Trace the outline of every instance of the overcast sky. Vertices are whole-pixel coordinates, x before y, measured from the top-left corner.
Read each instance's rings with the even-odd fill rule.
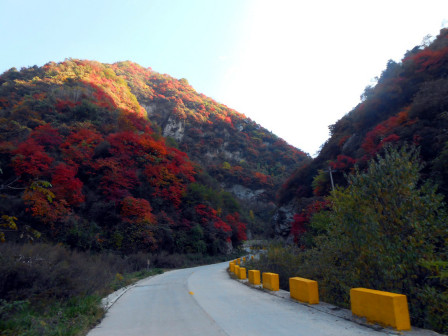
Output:
[[[130,60],[162,73],[167,73],[177,78],[186,78],[195,89],[246,115],[295,146],[313,155],[328,138],[328,127],[357,105],[364,89],[385,67],[389,59],[400,61],[404,53],[421,43],[426,34],[436,36],[441,28],[448,25],[448,0],[405,1],[399,0],[352,1],[266,0],[78,0],[0,0],[0,72],[15,67],[40,66],[50,61],[60,62],[67,58],[89,59],[109,63],[125,60]]]

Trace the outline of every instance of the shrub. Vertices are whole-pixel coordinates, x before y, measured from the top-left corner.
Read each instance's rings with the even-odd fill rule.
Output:
[[[348,176],[348,188],[337,188],[329,197],[330,209],[313,215],[310,225],[313,232],[321,232],[313,240],[313,248],[302,252],[295,248],[272,247],[266,255],[260,258],[260,269],[280,273],[280,279],[284,281],[291,276],[300,276],[318,281],[322,300],[346,307],[349,307],[349,289],[355,287],[363,287],[405,294],[408,298],[412,324],[418,326],[444,332],[448,332],[448,288],[447,267],[448,249],[446,243],[448,239],[447,218],[441,196],[436,193],[436,188],[428,183],[421,184],[419,172],[421,168],[418,150],[404,146],[398,150],[391,147],[386,147],[384,156],[370,162],[365,173],[358,170],[352,175]]]
[[[348,177],[348,188],[334,190],[329,198],[332,210],[326,214],[327,218],[315,216],[310,224],[321,227],[327,224],[327,234],[315,238],[315,248],[307,253],[310,266],[323,272],[319,275],[326,287],[333,286],[332,290],[326,294],[335,301],[347,303],[348,297],[346,293],[349,288],[358,286],[406,294],[409,300],[412,323],[418,326],[427,326],[439,330],[443,324],[430,322],[434,320],[430,311],[443,311],[442,307],[446,307],[447,300],[442,298],[447,288],[430,279],[437,275],[437,271],[424,267],[424,263],[447,257],[446,241],[448,237],[448,230],[441,196],[436,193],[436,188],[428,183],[420,185],[420,174],[419,153],[416,149],[405,146],[398,150],[387,146],[384,156],[371,161],[366,172],[357,171]],[[428,286],[434,288],[438,302],[433,302],[434,295],[431,290],[423,290]],[[448,313],[443,317],[444,325],[448,327]]]
[[[101,297],[114,290],[148,276],[161,273],[160,269],[148,269],[149,254],[140,253],[124,257],[111,254],[93,254],[70,250],[60,245],[36,244],[19,245],[7,242],[0,245],[0,335],[75,335],[84,334],[100,319],[104,312],[100,306]]]
[[[86,252],[72,251],[60,245],[36,244],[29,244],[21,245],[10,243],[0,244],[0,296],[7,300],[38,300],[56,298],[67,298],[82,295],[90,295],[97,292],[103,293],[106,287],[114,278],[117,273],[126,273],[138,271],[147,267],[149,256],[142,253],[123,257],[111,254],[90,254]]]

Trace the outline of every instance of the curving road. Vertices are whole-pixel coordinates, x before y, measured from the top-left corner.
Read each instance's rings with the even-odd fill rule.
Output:
[[[192,336],[235,335],[308,335],[322,336],[327,335],[383,335],[382,333],[300,304],[283,299],[248,287],[230,278],[226,271],[228,263],[218,264],[171,271],[152,278],[140,281],[138,285],[129,290],[111,307],[100,325],[93,329],[87,336],[115,335],[138,336],[149,335],[153,336],[174,335]]]

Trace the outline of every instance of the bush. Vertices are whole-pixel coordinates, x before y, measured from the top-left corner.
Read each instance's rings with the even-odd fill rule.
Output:
[[[321,300],[349,308],[349,289],[356,287],[363,287],[405,294],[408,298],[412,324],[442,332],[448,332],[448,284],[447,269],[448,249],[446,243],[448,239],[447,218],[441,196],[436,193],[436,188],[427,183],[421,185],[420,178],[419,152],[415,149],[404,146],[399,150],[390,147],[385,149],[384,157],[378,157],[370,162],[366,172],[357,171],[348,177],[348,188],[337,188],[328,199],[331,205],[330,210],[318,213],[313,216],[310,223],[312,231],[322,233],[313,238],[313,248],[303,251],[296,248],[273,246],[254,266],[262,270],[280,273],[281,288],[287,288],[286,282],[289,277],[298,276],[318,280]]]
[[[269,246],[267,252],[260,254],[259,259],[250,260],[245,263],[247,269],[256,269],[263,273],[264,272],[271,272],[279,274],[279,285],[281,289],[289,290],[289,278],[297,276],[301,273],[301,261],[299,257],[301,253],[300,249],[294,246],[283,246],[278,242],[272,242]]]
[[[324,215],[328,218],[314,216],[310,226],[327,226],[327,234],[315,239],[315,248],[307,253],[308,265],[315,269],[317,264],[322,272],[320,278],[327,288],[332,287],[327,294],[331,300],[348,304],[347,290],[354,287],[363,287],[405,294],[409,300],[411,320],[414,325],[428,327],[441,331],[447,331],[448,317],[446,293],[447,287],[443,284],[434,280],[439,274],[439,270],[425,267],[428,262],[447,258],[446,242],[448,238],[448,230],[442,197],[436,193],[436,188],[427,183],[420,185],[420,173],[419,154],[416,149],[405,146],[398,150],[391,147],[386,148],[384,156],[371,161],[366,172],[357,171],[348,177],[348,187],[344,189],[337,189],[330,195],[331,210]],[[434,303],[434,292],[438,300]],[[431,310],[436,313],[437,317],[432,315]],[[446,311],[440,316],[439,311]]]
[[[150,255],[140,253],[124,257],[111,254],[93,254],[69,250],[61,245],[33,244],[20,245],[11,243],[2,243],[0,247],[0,335],[78,335],[87,332],[102,316],[104,312],[100,306],[101,298],[110,292],[124,286],[151,275],[163,273],[160,269],[148,269],[148,262]]]
[[[0,296],[7,300],[38,300],[56,298],[67,298],[82,295],[90,295],[94,293],[104,294],[107,286],[114,278],[117,273],[126,273],[138,271],[147,267],[149,256],[142,253],[123,257],[111,254],[90,254],[86,252],[71,251],[61,245],[35,244],[20,245],[11,243],[0,244]]]

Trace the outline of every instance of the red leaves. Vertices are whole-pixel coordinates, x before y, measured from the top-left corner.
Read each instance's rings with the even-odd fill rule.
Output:
[[[211,223],[212,223],[215,228],[223,232],[227,233],[232,231],[231,227],[220,218],[218,216],[218,211],[206,205],[200,204],[195,207],[195,209],[197,214],[199,215],[201,223],[204,225]]]
[[[148,201],[144,199],[139,198],[135,198],[131,196],[127,196],[129,197],[124,198],[120,204],[121,206],[121,215],[124,221],[130,223],[134,223],[141,224],[143,223],[148,224],[153,223],[154,219],[152,213],[152,209]]]
[[[117,108],[117,106],[113,99],[109,96],[105,90],[96,84],[94,83],[90,83],[91,86],[95,89],[93,94],[94,98],[95,98],[94,103],[100,107],[108,108],[113,109]]]
[[[330,162],[330,165],[332,169],[343,170],[353,167],[356,162],[356,159],[354,159],[348,156],[344,155],[339,155],[337,156],[337,160],[335,163],[334,161]]]
[[[145,167],[144,173],[147,178],[149,183],[155,188],[153,195],[161,198],[172,203],[175,208],[179,208],[181,204],[181,200],[186,190],[187,183],[194,181],[194,167],[187,159],[187,155],[179,150],[171,148],[166,162],[162,162],[158,164],[147,164]]]
[[[74,107],[80,104],[78,101],[77,103],[67,100],[61,100],[59,98],[55,106],[55,107],[58,112],[64,112],[69,109]]]
[[[226,116],[224,119],[225,122],[229,124],[233,127],[234,126],[232,120],[230,116]]]
[[[145,248],[151,247],[153,250],[157,247],[151,227],[155,223],[155,219],[152,213],[152,209],[148,201],[145,199],[128,196],[121,201],[121,215],[124,222],[128,224],[128,231],[129,239],[134,240],[134,243],[142,242]]]
[[[246,224],[240,221],[239,213],[228,214],[223,221],[218,215],[218,211],[208,206],[203,204],[198,204],[195,208],[196,213],[199,217],[202,225],[205,226],[208,224],[212,224],[214,228],[223,233],[227,238],[225,239],[229,242],[232,234],[234,236],[236,241],[247,240],[246,231]]]
[[[427,48],[403,60],[403,62],[407,62],[408,60],[412,60],[417,66],[417,72],[421,72],[430,70],[435,69],[439,67],[443,61],[447,59],[448,51],[448,47],[438,50],[434,50]]]
[[[180,117],[185,118],[185,140],[195,136],[196,140],[179,144],[185,148],[191,147],[194,155],[212,147],[228,148],[229,153],[242,153],[247,145],[253,155],[269,156],[271,144],[278,139],[242,115],[194,91],[186,80],[176,80],[167,75],[161,75],[128,62],[112,66],[89,61],[68,60],[59,64],[51,63],[39,70],[32,70],[40,80],[32,82],[30,76],[17,76],[20,80],[7,97],[0,97],[0,106],[7,110],[7,134],[3,136],[0,148],[5,163],[10,157],[15,172],[28,182],[46,179],[47,187],[29,189],[22,196],[31,214],[45,223],[54,223],[69,215],[81,223],[97,223],[102,236],[120,240],[120,236],[129,237],[129,242],[138,242],[143,237],[151,238],[151,228],[143,225],[136,229],[133,224],[150,223],[152,211],[149,200],[156,214],[166,213],[168,226],[188,231],[199,223],[204,224],[204,242],[210,244],[232,238],[234,242],[246,238],[246,228],[238,213],[227,214],[230,204],[223,212],[208,206],[195,212],[194,205],[202,201],[215,204],[215,198],[200,194],[196,199],[183,203],[188,185],[195,180],[198,168],[189,159],[186,153],[166,145],[165,140],[159,133],[153,134],[146,114],[136,98],[143,98],[152,119],[161,125],[159,111],[175,111]],[[256,163],[245,163],[244,168],[237,166],[230,172],[248,184],[271,185],[271,177],[252,169]],[[21,138],[32,125],[40,125],[30,132],[29,139],[20,145]],[[230,134],[214,132],[217,125],[223,126]],[[240,147],[240,135],[231,131],[233,124],[240,130],[243,143]],[[288,145],[284,142],[274,148],[280,152]],[[78,206],[84,202],[98,202],[94,205]],[[202,139],[207,149],[196,146]],[[67,219],[67,228],[73,222]],[[5,172],[11,176],[11,168]],[[54,124],[44,124],[51,120]]]
[[[217,214],[216,210],[213,209],[207,206],[207,205],[200,204],[195,207],[196,214],[197,213],[201,218],[201,222],[205,224],[208,220],[210,216],[216,216]]]
[[[395,134],[392,134],[388,136],[383,139],[382,139],[381,143],[383,144],[387,143],[394,142],[398,141],[400,138],[399,136]]]
[[[293,235],[295,244],[296,243],[298,243],[298,237],[302,235],[306,230],[306,226],[309,222],[309,216],[305,213],[303,212],[299,214],[295,214],[293,220],[291,228],[291,235]]]
[[[373,157],[386,143],[390,142],[394,142],[399,141],[400,137],[394,133],[396,128],[401,125],[412,124],[414,121],[408,119],[408,109],[404,109],[404,110],[396,115],[391,117],[385,121],[375,127],[372,131],[368,132],[362,145],[361,146],[367,154],[367,158]]]
[[[90,128],[82,128],[78,130],[71,133],[67,138],[64,143],[61,144],[60,148],[63,154],[65,161],[71,165],[91,165],[94,152],[95,148],[103,139],[102,135],[95,130]]]
[[[52,189],[57,199],[62,199],[66,200],[69,205],[75,206],[80,204],[84,202],[84,196],[82,193],[82,189],[83,183],[79,179],[75,177],[77,172],[76,168],[70,167],[63,163],[56,166],[52,177]]]
[[[139,135],[133,132],[128,131],[126,132],[121,132],[112,134],[107,137],[108,141],[111,145],[110,153],[117,157],[122,161],[127,164],[131,163],[133,157],[137,156],[141,156],[145,154],[142,147],[139,143]]]
[[[105,159],[100,159],[95,163],[95,168],[102,173],[102,176],[100,186],[104,194],[111,200],[118,200],[129,195],[131,190],[137,186],[139,182],[134,168],[122,164],[115,158],[107,158]]]
[[[174,148],[170,148],[170,155],[171,163],[167,166],[170,171],[187,181],[194,182],[195,180],[194,175],[197,173],[195,173],[193,164],[190,162],[186,153],[181,151]]]
[[[240,221],[239,215],[240,214],[236,212],[232,214],[228,214],[225,218],[225,221],[231,226],[233,231],[236,236],[236,239],[239,241],[247,240],[246,229],[246,224]]]
[[[327,201],[315,201],[304,209],[300,214],[295,214],[293,220],[290,233],[294,238],[294,242],[297,243],[299,238],[302,234],[306,232],[306,228],[309,223],[311,219],[312,215],[325,209],[328,208],[329,204]]]
[[[271,185],[273,184],[272,179],[270,176],[264,174],[259,172],[255,172],[254,174],[257,181],[258,182],[264,185]]]
[[[49,124],[47,124],[36,127],[30,135],[30,138],[34,140],[37,144],[45,146],[59,146],[62,142],[62,138],[60,135],[58,130],[54,128]]]
[[[50,166],[54,159],[48,155],[45,151],[43,146],[36,143],[36,141],[32,139],[28,139],[28,140],[20,144],[17,149],[12,153],[16,154],[12,160],[12,165],[17,176],[25,174],[33,178],[40,177],[47,174]]]
[[[141,162],[148,161],[154,161],[155,158],[160,158],[165,157],[167,153],[167,149],[164,143],[160,141],[156,141],[152,136],[145,134],[140,135],[130,131],[126,131],[109,135],[107,139],[111,145],[110,153],[120,158],[123,163],[130,164],[137,160]]]
[[[22,197],[26,206],[30,208],[33,217],[37,217],[44,223],[53,225],[58,220],[70,213],[70,210],[65,200],[54,200],[55,195],[52,191],[48,189],[50,186],[49,182],[37,181],[34,182],[27,188]]]

